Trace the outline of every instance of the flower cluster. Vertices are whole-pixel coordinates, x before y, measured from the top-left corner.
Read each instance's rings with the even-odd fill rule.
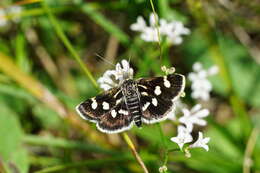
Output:
[[[117,63],[116,66],[115,70],[108,70],[104,73],[102,77],[100,77],[97,81],[100,85],[101,88],[105,90],[109,90],[109,89],[119,85],[123,80],[129,78],[133,78],[133,70],[130,66],[128,62],[129,61],[123,60],[122,59],[121,63]]]
[[[201,105],[200,104],[196,104],[191,110],[186,109],[188,108],[182,108],[183,116],[179,118],[179,122],[185,125],[186,126],[180,125],[178,127],[178,133],[176,137],[172,137],[171,140],[172,141],[178,144],[181,150],[183,148],[184,144],[189,143],[193,141],[193,137],[192,137],[191,133],[193,129],[194,124],[204,126],[208,123],[202,118],[203,118],[209,115],[209,111],[206,109],[202,109]],[[202,132],[199,132],[199,137],[196,142],[192,143],[194,144],[189,145],[189,148],[192,148],[201,147],[208,151],[208,148],[207,143],[209,142],[210,138],[203,138],[203,136]]]
[[[210,96],[210,92],[212,89],[212,85],[208,79],[208,77],[214,75],[218,73],[218,68],[217,66],[213,66],[207,70],[203,69],[202,64],[198,62],[194,64],[193,67],[194,72],[192,72],[188,75],[188,79],[192,82],[191,88],[192,90],[191,97],[195,99],[201,99],[205,101],[209,100]]]
[[[183,40],[181,36],[183,35],[187,35],[190,33],[189,29],[184,27],[183,23],[179,21],[173,21],[168,23],[165,19],[158,19],[159,25],[157,28],[156,23],[158,16],[153,14],[150,14],[150,18],[149,22],[150,26],[147,25],[143,17],[141,16],[137,17],[137,22],[131,25],[130,28],[131,30],[141,32],[140,36],[142,40],[149,42],[159,42],[158,33],[159,30],[160,35],[166,37],[167,41],[171,43],[176,45],[181,44]]]
[[[0,9],[0,27],[6,26],[7,25],[9,21],[8,18],[14,19],[12,20],[16,22],[19,21],[19,17],[18,19],[17,14],[21,13],[22,9],[22,7],[18,6],[12,6],[6,9]]]

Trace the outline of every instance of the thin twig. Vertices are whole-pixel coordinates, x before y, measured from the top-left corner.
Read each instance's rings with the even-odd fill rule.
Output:
[[[252,131],[247,143],[244,157],[243,166],[243,173],[250,173],[250,168],[252,165],[251,155],[252,155],[254,149],[259,133],[259,129],[255,127]]]
[[[148,170],[145,165],[143,161],[136,150],[135,146],[134,145],[131,140],[127,134],[128,133],[123,133],[123,137],[126,142],[130,148],[133,154],[140,165],[145,173],[149,173]]]

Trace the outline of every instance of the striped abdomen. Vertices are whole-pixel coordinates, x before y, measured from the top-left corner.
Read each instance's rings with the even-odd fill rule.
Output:
[[[141,127],[142,124],[141,119],[142,112],[141,111],[140,102],[139,98],[137,94],[133,94],[135,95],[126,96],[125,98],[127,99],[125,99],[128,110],[133,117],[135,124],[139,127]]]

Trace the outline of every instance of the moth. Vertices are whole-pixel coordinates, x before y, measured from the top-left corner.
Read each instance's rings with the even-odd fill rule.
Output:
[[[76,108],[76,110],[83,119],[96,123],[97,128],[104,133],[118,133],[130,129],[134,124],[138,127],[142,127],[143,123],[149,124],[158,122],[167,119],[174,106],[174,102],[179,98],[184,91],[185,83],[185,78],[183,75],[174,73],[159,77],[143,78],[136,80],[130,78],[126,79],[117,87],[112,88],[102,93],[79,104]]]

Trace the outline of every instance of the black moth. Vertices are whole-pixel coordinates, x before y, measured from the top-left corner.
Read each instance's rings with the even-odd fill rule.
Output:
[[[99,95],[83,102],[76,107],[76,110],[83,119],[96,123],[97,128],[101,131],[107,133],[118,133],[130,129],[134,124],[139,127],[141,127],[143,122],[148,124],[158,122],[167,119],[169,114],[172,110],[176,99],[178,99],[183,92],[185,85],[185,76],[178,74],[170,74],[166,76],[147,78],[142,78],[137,80],[127,79],[119,86],[106,91]]]

